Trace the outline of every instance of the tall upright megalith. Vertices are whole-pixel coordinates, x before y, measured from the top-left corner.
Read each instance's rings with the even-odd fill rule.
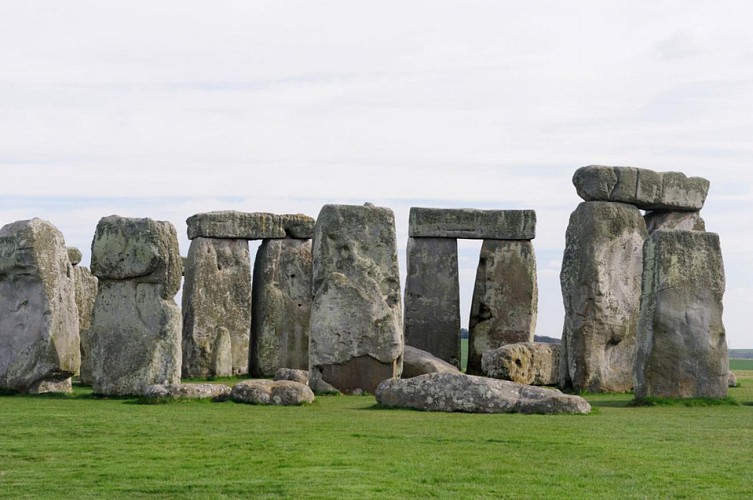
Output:
[[[74,295],[73,269],[68,257],[63,236],[50,222],[35,218],[5,225],[0,230],[0,388],[26,392],[44,392],[46,386],[67,380],[79,369],[80,358],[79,347],[78,317]]]
[[[632,370],[635,358],[635,340],[640,304],[643,261],[643,243],[647,235],[646,225],[638,208],[630,204],[597,201],[581,203],[571,215],[566,235],[566,244],[560,277],[565,313],[560,364],[560,385],[580,391],[599,392],[623,392],[632,389]]]
[[[343,392],[351,392],[361,389],[372,393],[382,380],[400,375],[402,367],[403,334],[400,281],[398,268],[394,214],[391,210],[367,204],[363,206],[341,205],[325,205],[321,210],[315,225],[313,244],[313,297],[309,346],[309,360],[312,386],[316,387],[320,380]]]
[[[98,280],[87,267],[80,265],[81,253],[76,247],[68,247],[69,260],[73,266],[75,289],[75,300],[78,312],[81,361],[79,377],[82,384],[91,385],[91,363],[89,339],[89,331],[98,288]]]
[[[474,289],[469,324],[469,338],[467,372],[478,375],[482,374],[482,356],[485,351],[496,349],[508,344],[534,341],[538,307],[538,292],[535,255],[532,241],[496,240],[484,240],[481,250]]]
[[[308,370],[308,348],[312,295],[312,257],[310,240],[286,238],[264,240],[257,251],[254,269],[253,306],[249,363],[249,372],[256,377],[271,377],[281,368]]]
[[[100,281],[89,335],[91,348],[93,389],[95,393],[107,395],[141,395],[148,385],[180,383],[181,362],[181,314],[174,298],[179,288],[182,274],[182,265],[175,228],[168,222],[121,217],[114,215],[100,219],[92,245],[92,272]]]
[[[639,399],[649,397],[682,398],[695,397],[722,398],[727,396],[727,381],[728,363],[726,337],[722,317],[722,302],[725,286],[725,277],[718,234],[695,231],[655,231],[645,243],[644,254],[643,294],[637,340],[637,357],[635,365],[635,396]]]
[[[248,364],[249,335],[251,324],[251,267],[248,241],[243,239],[195,237],[191,242],[186,263],[182,302],[183,328],[183,348],[182,377],[210,377],[247,374]]]

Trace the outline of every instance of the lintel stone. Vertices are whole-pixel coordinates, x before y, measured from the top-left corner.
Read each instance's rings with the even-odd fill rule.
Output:
[[[312,239],[315,220],[311,217],[301,214],[287,214],[281,215],[261,212],[251,213],[232,211],[216,211],[196,214],[187,219],[188,231],[188,239],[193,239],[199,237],[225,239],[244,239],[249,240],[293,238],[298,239]]]
[[[530,240],[535,239],[536,215],[534,210],[494,210],[429,208],[411,207],[409,221],[409,237],[476,239],[497,240]]]

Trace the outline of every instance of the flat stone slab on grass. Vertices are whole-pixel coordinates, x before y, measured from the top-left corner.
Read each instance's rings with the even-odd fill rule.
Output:
[[[495,210],[431,208],[411,207],[409,218],[409,237],[479,239],[518,240],[531,240],[535,238],[536,222],[536,215],[534,210]]]
[[[408,379],[389,379],[382,382],[376,390],[376,399],[379,404],[392,407],[409,408],[428,411],[489,413],[560,414],[558,413],[587,414],[592,410],[590,404],[582,397],[562,394],[559,390],[529,386],[507,381],[461,374],[443,373],[432,373]]]
[[[231,399],[236,402],[254,404],[277,405],[289,406],[292,405],[301,405],[307,403],[313,403],[315,396],[311,389],[307,386],[298,382],[287,380],[274,381],[266,379],[254,379],[240,382],[234,386],[231,392]]]
[[[196,214],[187,219],[188,231],[188,238],[193,239],[198,237],[215,238],[244,239],[248,240],[292,238],[299,239],[312,239],[315,220],[311,217],[301,214],[295,214],[249,213],[234,211],[216,211]]]
[[[460,373],[459,369],[455,366],[423,350],[410,346],[404,346],[403,361],[403,367],[402,378],[410,378],[429,373],[445,372],[450,373]]]
[[[160,384],[148,386],[145,391],[144,397],[151,399],[211,399],[217,401],[223,401],[230,398],[231,388],[223,384],[199,383],[193,383],[185,384],[181,383],[179,384]]]
[[[579,168],[574,174],[573,181],[579,196],[586,201],[606,201],[628,203],[644,210],[679,210],[698,211],[703,207],[710,184],[708,180],[698,177],[689,177],[679,172],[656,172],[651,170],[631,167],[619,167],[594,165]]]

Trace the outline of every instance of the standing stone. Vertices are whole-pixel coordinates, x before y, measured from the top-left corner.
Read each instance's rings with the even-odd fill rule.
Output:
[[[640,308],[643,243],[647,235],[646,227],[639,210],[632,205],[604,202],[583,202],[571,215],[566,235],[566,244],[560,278],[565,311],[560,364],[560,386],[588,392],[628,392],[632,386],[632,373],[635,357],[635,338]]]
[[[689,231],[657,231],[645,242],[644,253],[643,293],[637,343],[637,356],[635,366],[635,395],[637,399],[649,397],[678,398],[698,397],[725,398],[728,392],[728,358],[725,331],[722,319],[722,302],[725,286],[724,270],[718,234]]]
[[[99,220],[92,246],[92,273],[99,278],[99,287],[89,336],[91,349],[93,389],[96,394],[111,395],[142,395],[147,386],[155,384],[174,384],[180,382],[181,355],[181,321],[180,310],[173,299],[180,285],[182,266],[175,228],[168,222],[110,216]]]
[[[705,231],[705,222],[699,212],[663,211],[655,211],[651,212],[647,212],[644,217],[649,235],[658,230],[680,230]]]
[[[409,238],[407,250],[407,273],[405,293],[405,343],[428,352],[453,365],[460,367],[460,320],[457,240],[448,238]]]
[[[74,295],[73,269],[68,257],[63,236],[50,222],[35,218],[9,224],[0,228],[0,388],[24,392],[45,392],[50,387],[65,381],[78,371],[80,362],[78,317]]]
[[[73,269],[75,281],[75,299],[78,312],[80,343],[81,363],[79,375],[81,383],[87,385],[92,385],[92,367],[90,354],[91,350],[89,335],[89,331],[91,324],[93,311],[98,289],[98,279],[91,273],[87,267],[75,265]]]
[[[254,267],[253,304],[251,344],[249,359],[249,372],[256,377],[273,377],[279,368],[308,370],[309,325],[311,313],[312,260],[310,240],[279,239],[263,241],[258,250]]]
[[[183,326],[182,345],[183,352],[182,377],[221,377],[248,373],[248,356],[251,321],[251,267],[248,241],[241,239],[220,239],[197,237],[191,241],[187,258],[182,299]]]
[[[391,210],[367,204],[363,206],[324,205],[316,222],[313,244],[313,297],[309,351],[311,385],[316,387],[318,378],[342,391],[351,393],[359,389],[373,393],[381,380],[400,375],[402,367],[403,335],[400,281],[398,266],[394,215]]]
[[[506,344],[522,342],[533,342],[537,316],[538,292],[534,249],[531,241],[509,241],[485,240],[482,245],[473,296],[469,325],[469,348],[467,370],[468,374],[482,374],[481,357],[485,351],[498,348]]]

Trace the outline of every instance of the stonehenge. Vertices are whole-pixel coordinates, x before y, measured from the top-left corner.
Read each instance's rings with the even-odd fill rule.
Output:
[[[680,173],[592,165],[576,170],[572,182],[583,201],[571,212],[559,280],[565,312],[561,346],[533,343],[539,305],[534,244],[537,214],[532,210],[490,210],[412,207],[409,214],[404,297],[401,289],[395,217],[391,209],[372,205],[324,205],[316,219],[300,214],[224,211],[195,214],[187,219],[188,257],[180,257],[176,229],[168,222],[108,215],[98,222],[91,247],[91,271],[82,264],[82,251],[66,246],[61,232],[38,218],[0,227],[0,389],[29,393],[70,391],[75,374],[98,395],[178,398],[231,397],[230,391],[208,385],[182,384],[182,379],[248,376],[275,380],[245,381],[234,389],[234,400],[253,403],[294,404],[313,401],[314,392],[375,393],[382,404],[445,411],[583,412],[586,407],[556,391],[534,392],[529,385],[553,385],[572,392],[634,392],[636,398],[725,398],[730,384],[725,330],[722,318],[725,277],[719,235],[707,231],[701,212],[709,190],[710,181]],[[458,239],[482,239],[471,304],[466,375],[461,372]],[[261,242],[253,259],[249,241]],[[181,308],[174,301],[183,280]],[[526,385],[499,384],[490,377]],[[509,399],[512,392],[526,400]]]

